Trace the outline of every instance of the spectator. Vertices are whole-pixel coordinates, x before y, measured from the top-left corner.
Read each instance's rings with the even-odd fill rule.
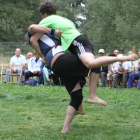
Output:
[[[129,76],[127,88],[132,88],[133,86],[134,79],[135,80],[139,80],[140,75],[140,71],[137,73],[131,73]],[[138,88],[140,88],[140,81],[139,84],[137,87]]]
[[[35,76],[39,77],[38,83],[41,87],[42,86],[41,83],[43,79],[43,72],[41,70],[42,60],[38,54],[39,53],[35,52],[35,57],[30,58],[29,62],[28,63],[28,71],[25,72],[25,80],[28,80],[29,78],[30,77]]]
[[[101,79],[101,87],[105,87],[106,85],[106,79],[108,70],[108,66],[104,66],[106,67],[101,67],[101,71],[100,75]],[[99,57],[101,57],[105,55],[105,53],[104,49],[100,49],[98,53]]]
[[[115,50],[114,53],[117,57],[123,56],[123,55],[119,53],[119,50]]]
[[[32,52],[28,52],[27,55],[27,61],[26,59],[27,63],[27,71],[28,69],[28,65],[29,59],[33,57],[33,53]]]
[[[108,67],[108,72],[107,76],[108,84],[109,88],[111,88],[113,79],[116,73],[116,63],[112,63],[114,64],[110,64]],[[115,57],[117,56],[113,53],[112,53],[108,56]]]
[[[129,61],[132,63],[132,67],[134,67],[131,69],[134,69],[130,75],[129,76],[127,88],[132,88],[133,86],[133,84],[134,80],[138,80],[140,76],[139,63],[140,65],[140,59],[139,59],[135,61]],[[138,88],[140,88],[140,81],[139,84],[137,87]],[[138,52],[140,57],[140,50]]]
[[[138,60],[134,60],[136,61],[128,61],[131,69],[132,69],[136,66],[138,65]],[[129,51],[128,55],[129,54],[130,55],[134,53],[133,51]]]
[[[139,80],[140,74],[140,70],[137,74],[131,73],[129,76],[127,88],[132,88],[133,86],[134,79],[135,80]],[[139,83],[137,87],[138,88],[140,88],[140,80]]]
[[[59,77],[56,76],[53,72],[52,70],[51,72],[51,76],[55,85],[57,86],[61,86],[59,85],[64,86],[63,80]]]
[[[12,58],[11,56],[10,64],[10,68],[11,68],[12,65],[19,65],[23,64],[23,72],[24,74],[26,61],[25,55],[24,57],[21,53],[21,51],[18,47],[15,51],[15,54]],[[17,74],[21,73],[21,68],[19,67],[14,67],[13,69],[12,67],[12,71],[15,73],[19,73]],[[4,82],[7,83],[8,81],[9,75],[8,75],[10,72],[10,70],[11,69],[7,69],[6,72],[6,74]],[[18,81],[21,80],[19,76],[18,77]]]
[[[119,57],[123,56],[123,55],[119,53],[119,50],[115,50],[114,53],[117,57]],[[116,62],[116,67],[119,67],[119,62]]]
[[[28,52],[27,54],[27,58],[26,63],[27,61],[26,65],[26,69],[24,73],[28,71],[28,65],[29,59],[33,57],[33,53],[32,52]],[[37,78],[35,76],[33,79],[37,80]],[[24,74],[24,78],[25,80],[25,76]]]
[[[47,67],[47,64],[42,63],[41,67],[41,71],[43,71],[43,75],[44,85],[48,85],[46,84],[50,81],[49,77],[51,74],[51,69],[50,71]]]
[[[117,88],[118,82],[120,78],[123,78],[122,84],[122,88],[126,88],[127,87],[127,83],[129,76],[129,75],[131,72],[130,65],[129,67],[129,62],[127,61],[123,62],[119,62],[119,67],[117,64],[116,67],[116,73],[114,77],[113,83],[113,87],[116,88]]]
[[[139,59],[138,58],[139,64],[138,71],[140,71],[140,58]],[[139,56],[140,57],[140,49],[138,52]]]
[[[47,68],[47,64],[42,63],[41,69],[43,72],[44,85],[45,85],[50,81],[49,77],[53,79],[54,84],[57,86],[62,85],[63,86],[64,85],[62,79],[56,76],[53,72],[53,71],[50,70],[52,69]]]
[[[98,52],[99,57],[104,56],[105,52],[104,49],[100,49]]]

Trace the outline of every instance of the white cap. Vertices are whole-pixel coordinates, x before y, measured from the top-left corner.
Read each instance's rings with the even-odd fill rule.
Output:
[[[122,57],[123,55],[122,54],[118,54],[117,57]]]
[[[105,53],[104,49],[101,49],[97,52],[100,53]]]

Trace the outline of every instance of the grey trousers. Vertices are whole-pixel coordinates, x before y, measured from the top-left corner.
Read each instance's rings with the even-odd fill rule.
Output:
[[[129,77],[129,73],[125,74],[115,74],[113,82],[113,87],[117,87],[118,83],[118,80],[121,78],[123,78],[122,84],[122,88],[127,88],[127,82]]]
[[[101,76],[100,74],[101,78],[101,86],[104,87],[106,86],[106,81],[107,73],[105,72],[101,72]]]

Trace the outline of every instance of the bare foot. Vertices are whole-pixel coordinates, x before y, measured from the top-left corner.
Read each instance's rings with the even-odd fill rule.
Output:
[[[70,133],[70,131],[68,130],[62,130],[61,133]]]
[[[75,116],[76,115],[80,114],[83,115],[85,114],[85,110],[80,110],[76,111],[76,112]]]
[[[95,97],[92,99],[89,98],[87,102],[93,104],[95,104],[93,103],[101,105],[105,106],[108,104],[103,100],[101,99],[96,96],[97,97]]]
[[[138,60],[138,56],[134,53],[128,56],[128,61],[131,61]]]

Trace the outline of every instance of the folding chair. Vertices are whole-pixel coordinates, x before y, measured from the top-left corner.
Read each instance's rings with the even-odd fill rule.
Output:
[[[0,75],[1,79],[0,77],[0,83],[4,82],[3,81],[4,76],[5,78],[6,73],[6,69],[9,69],[10,65],[8,64],[2,64],[4,63],[0,64]]]
[[[22,73],[23,69],[23,65],[11,65],[9,76],[8,83],[16,83],[20,84],[21,80],[22,80],[23,72]],[[18,73],[13,73],[12,67],[13,69],[15,67],[19,67],[17,68],[22,70],[21,71],[18,75]],[[17,77],[17,81],[15,81],[14,77]],[[18,76],[20,76],[19,81],[18,80]],[[10,78],[12,77],[12,82]]]

